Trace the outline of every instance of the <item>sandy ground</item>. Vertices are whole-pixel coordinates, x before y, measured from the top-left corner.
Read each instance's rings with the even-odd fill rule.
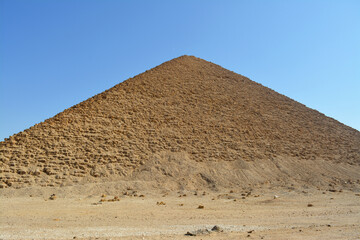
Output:
[[[58,197],[54,200],[50,200],[48,196],[27,196],[18,197],[1,195],[0,216],[0,239],[7,239],[244,239],[360,239],[360,194],[351,191],[335,192],[312,190],[301,191],[278,189],[268,189],[266,190],[252,191],[250,195],[242,199],[247,192],[206,193],[198,192],[196,196],[193,192],[145,193],[135,193],[139,196],[119,196],[120,201],[108,202],[99,202],[100,199],[113,199],[115,196],[90,196]],[[223,231],[219,233],[211,230],[215,225],[219,226]],[[195,233],[200,230],[196,236],[186,236],[187,232]],[[199,205],[205,206],[199,210]],[[146,196],[139,197],[142,194]]]

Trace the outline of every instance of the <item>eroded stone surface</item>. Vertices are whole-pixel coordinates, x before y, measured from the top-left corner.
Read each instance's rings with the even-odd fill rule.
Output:
[[[359,167],[360,159],[360,133],[322,114],[231,71],[196,57],[182,56],[145,72],[64,111],[49,119],[11,137],[0,143],[0,188],[9,187],[22,187],[31,185],[52,186],[59,186],[73,183],[95,181],[100,178],[115,177],[126,177],[134,171],[147,164],[152,157],[163,152],[178,153],[185,153],[191,162],[234,162],[238,168],[247,169],[247,163],[255,161],[273,161],[273,168],[283,172],[287,169],[277,159],[291,158],[306,161],[323,160],[351,165]],[[199,177],[211,184],[212,179],[203,174]],[[174,174],[165,170],[164,175]]]

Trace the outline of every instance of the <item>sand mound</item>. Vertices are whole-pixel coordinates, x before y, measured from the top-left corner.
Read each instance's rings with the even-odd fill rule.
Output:
[[[204,60],[190,56],[183,56],[164,63],[159,66],[117,85],[110,89],[66,110],[47,120],[11,137],[0,143],[0,187],[5,188],[9,187],[16,188],[31,186],[62,186],[95,182],[118,181],[146,181],[156,187],[160,185],[170,188],[195,188],[200,185],[215,189],[232,185],[250,185],[270,182],[319,185],[360,180],[360,132],[252,81],[247,78]]]

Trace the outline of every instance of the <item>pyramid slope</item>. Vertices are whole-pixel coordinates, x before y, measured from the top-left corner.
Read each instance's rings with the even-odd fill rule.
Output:
[[[259,172],[261,163],[281,161],[272,167],[279,169],[292,160],[305,163],[330,164],[328,172],[321,174],[335,174],[329,170],[341,164],[350,169],[357,169],[360,164],[360,136],[359,132],[270,89],[217,65],[192,56],[183,56],[162,64],[115,86],[110,89],[66,110],[47,120],[11,137],[0,143],[0,159],[2,187],[22,187],[30,185],[58,186],[80,182],[90,182],[102,179],[136,177],[140,169],[145,172],[149,164],[155,164],[154,159],[183,159],[190,166],[200,164],[202,168],[216,163],[235,164],[241,170],[247,163],[259,163],[254,171]],[[360,176],[339,169],[339,177],[353,176],[360,179]],[[205,181],[203,176],[197,172],[195,174]],[[160,174],[166,175],[166,170],[161,170]],[[170,177],[177,173],[167,172]],[[264,175],[258,178],[266,181]],[[173,168],[182,168],[175,164]]]

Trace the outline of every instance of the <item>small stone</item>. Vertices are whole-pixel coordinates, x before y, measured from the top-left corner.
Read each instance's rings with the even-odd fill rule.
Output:
[[[17,172],[19,175],[23,175],[26,174],[26,171],[22,169],[18,169]]]
[[[38,169],[34,171],[33,170],[32,175],[36,176],[39,176],[41,173]]]
[[[223,232],[223,229],[217,225],[215,225],[211,230],[211,231],[218,232]]]
[[[194,236],[203,235],[207,235],[211,233],[208,229],[198,229],[198,230],[190,232],[188,232],[184,235],[189,236]]]
[[[189,232],[188,232],[184,235],[189,236],[196,236],[196,234]]]

